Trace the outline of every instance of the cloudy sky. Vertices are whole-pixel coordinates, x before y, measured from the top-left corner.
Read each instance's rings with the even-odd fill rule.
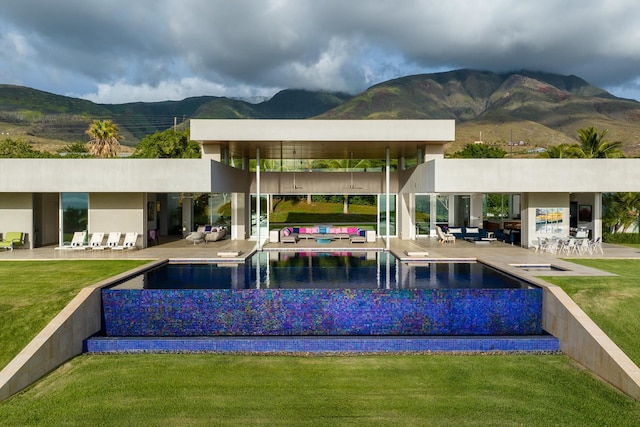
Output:
[[[178,100],[191,96],[207,95],[249,98],[269,97],[285,87],[342,91],[355,94],[376,83],[400,76],[465,68],[500,72],[524,69],[578,76],[621,97],[640,99],[640,1],[631,0],[295,0],[0,0],[0,83],[22,85],[62,95],[78,97],[101,103]]]

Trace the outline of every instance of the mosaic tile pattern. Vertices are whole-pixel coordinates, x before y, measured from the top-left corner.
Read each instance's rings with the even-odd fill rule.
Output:
[[[411,290],[310,289],[184,290],[103,290],[104,323],[106,336],[169,337],[192,336],[238,336],[373,335],[473,336],[538,335],[542,333],[542,289],[463,289]]]
[[[560,348],[558,338],[546,336],[509,337],[467,337],[463,338],[447,337],[291,337],[210,337],[176,338],[93,337],[85,342],[85,352],[94,353],[125,353],[190,352],[216,352],[221,353],[240,352],[263,353],[301,352],[308,353],[362,353],[397,352],[559,352]]]

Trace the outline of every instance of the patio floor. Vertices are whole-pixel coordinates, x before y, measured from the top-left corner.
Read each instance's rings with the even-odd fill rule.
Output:
[[[527,249],[497,241],[484,245],[479,245],[459,239],[455,244],[440,244],[436,238],[427,238],[412,240],[391,239],[390,244],[390,251],[402,261],[456,261],[477,260],[493,265],[517,275],[532,276],[570,275],[577,276],[610,275],[601,271],[579,266],[563,260],[572,258],[615,259],[640,259],[640,250],[619,245],[603,244],[604,255],[599,254],[568,257],[550,253],[537,253],[532,249]],[[161,244],[138,250],[127,251],[57,250],[52,246],[33,249],[20,249],[0,251],[0,260],[49,260],[72,259],[172,259],[215,262],[228,261],[241,262],[256,250],[256,242],[248,240],[242,241],[225,240],[195,245],[182,239],[165,240]],[[309,251],[335,251],[352,252],[378,250],[385,250],[385,240],[378,238],[375,243],[351,243],[347,240],[335,240],[329,243],[318,243],[313,240],[302,240],[297,243],[265,243],[262,250]],[[528,271],[521,266],[550,265],[566,270],[542,271]],[[241,254],[237,257],[218,256],[218,252],[237,251]]]

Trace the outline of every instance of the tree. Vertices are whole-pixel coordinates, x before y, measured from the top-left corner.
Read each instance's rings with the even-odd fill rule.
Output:
[[[587,158],[612,158],[625,157],[621,149],[622,143],[621,141],[611,142],[605,139],[607,133],[606,129],[599,134],[595,127],[590,127],[588,128],[578,130],[578,137],[580,141],[580,148],[578,152],[578,157]]]
[[[631,226],[634,222],[638,221],[640,213],[640,193],[624,192],[606,193],[603,197],[603,205],[604,209],[603,222],[613,233],[618,232],[623,232]]]
[[[168,129],[162,132],[157,131],[153,134],[145,136],[137,146],[132,156],[136,158],[201,158],[201,151],[198,143],[189,139],[189,133],[187,130],[183,131],[175,131],[172,129]]]
[[[66,158],[83,158],[92,157],[86,144],[81,142],[77,142],[75,143],[69,144],[62,148],[57,151],[58,154]]]
[[[570,144],[559,144],[559,145],[548,147],[545,152],[539,154],[539,158],[576,158],[581,157],[581,149],[580,145],[576,144],[568,145]]]
[[[14,140],[7,138],[0,142],[0,158],[44,158],[53,157],[49,152],[43,152],[33,149],[31,145],[22,139]]]
[[[85,132],[90,137],[89,146],[89,153],[94,156],[99,157],[115,157],[120,149],[120,145],[119,141],[125,138],[119,134],[118,126],[110,120],[94,120]]]
[[[501,148],[496,146],[492,146],[484,144],[477,144],[469,143],[460,151],[453,153],[452,157],[457,158],[504,158],[507,152]]]

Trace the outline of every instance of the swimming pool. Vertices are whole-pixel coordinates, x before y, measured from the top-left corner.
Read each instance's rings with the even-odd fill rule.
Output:
[[[288,252],[264,252],[251,257],[246,264],[192,264],[168,263],[121,284],[115,289],[346,289],[505,289],[528,288],[530,284],[479,262],[418,262],[403,263],[388,252],[337,253],[323,252],[295,253]]]
[[[230,266],[195,265],[191,266],[168,265],[115,287],[102,290],[104,324],[106,336],[169,337],[194,336],[346,336],[359,335],[388,336],[417,335],[423,336],[538,335],[542,333],[542,289],[476,263],[411,265],[399,262],[387,252],[374,254],[310,255],[285,255],[262,254],[244,265]],[[487,270],[482,287],[477,283],[479,272]],[[497,283],[498,277],[507,283]]]

